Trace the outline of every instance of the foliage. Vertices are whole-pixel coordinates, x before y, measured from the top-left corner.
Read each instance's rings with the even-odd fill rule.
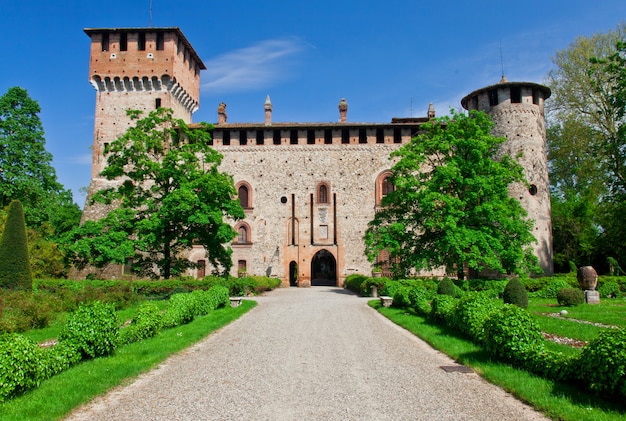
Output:
[[[371,292],[368,288],[370,278],[364,275],[358,274],[351,274],[346,277],[344,285],[346,288],[362,296],[369,296]]]
[[[449,326],[453,326],[454,309],[457,301],[454,297],[447,295],[441,295],[437,294],[433,299],[431,304],[432,308],[430,316],[436,321],[444,324]]]
[[[519,202],[509,196],[507,188],[513,182],[524,182],[522,167],[510,157],[499,155],[499,148],[506,139],[490,135],[493,125],[489,115],[471,110],[468,116],[451,110],[452,116],[433,120],[422,125],[420,133],[408,144],[391,154],[397,161],[393,167],[391,180],[395,189],[382,199],[382,208],[370,223],[365,235],[366,251],[370,261],[374,261],[382,250],[388,250],[395,276],[403,276],[412,269],[419,270],[445,266],[449,273],[455,271],[462,280],[464,264],[478,272],[486,268],[505,273],[526,273],[537,268],[537,261],[528,247],[534,240],[531,230],[533,222],[526,220],[526,213]]]
[[[582,304],[584,301],[584,294],[582,290],[578,288],[562,288],[557,293],[557,300],[560,306],[576,306]]]
[[[24,208],[26,224],[31,227],[37,227],[46,222],[51,223],[57,234],[78,223],[81,212],[77,205],[73,203],[71,193],[58,182],[52,163],[52,156],[45,148],[44,132],[38,115],[41,110],[38,102],[30,98],[26,90],[19,87],[11,87],[0,99],[0,169],[0,208],[7,206],[12,200],[20,199]]]
[[[195,264],[182,253],[194,244],[205,246],[209,262],[226,274],[232,265],[230,248],[223,245],[236,237],[236,231],[225,221],[243,218],[244,213],[237,199],[232,177],[218,171],[222,156],[210,147],[209,125],[203,124],[193,131],[181,120],[174,119],[172,110],[159,108],[140,119],[141,111],[129,111],[129,117],[137,123],[109,145],[107,167],[102,172],[102,176],[110,180],[117,180],[118,187],[94,193],[93,201],[107,205],[115,204],[116,208],[101,220],[87,222],[64,237],[65,247],[72,261],[80,267],[90,263],[100,267],[109,262],[123,264],[129,258],[133,258],[133,270],[139,273],[167,279],[181,274]]]
[[[0,334],[0,403],[14,395],[38,386],[43,376],[44,370],[39,357],[40,350],[35,342],[19,334]]]
[[[83,358],[92,358],[108,355],[112,353],[116,346],[118,341],[118,325],[113,305],[97,301],[81,306],[72,314],[67,322],[62,329],[59,335],[59,341],[64,342],[73,347],[77,350]]]
[[[60,299],[48,293],[17,291],[8,291],[3,293],[0,299],[0,332],[13,333],[24,332],[31,329],[35,329],[47,327],[56,317],[62,308],[62,303]]]
[[[618,283],[614,281],[606,282],[598,288],[598,291],[603,298],[616,298],[622,296],[622,292]]]
[[[524,366],[525,363],[533,358],[538,352],[542,352],[544,348],[544,339],[538,327],[535,322],[527,311],[517,306],[509,304],[504,304],[502,308],[491,314],[489,318],[485,321],[484,328],[485,339],[484,343],[487,350],[497,357],[510,362],[517,366]]]
[[[564,288],[569,288],[573,286],[566,280],[562,278],[548,278],[548,281],[543,288],[538,291],[529,294],[533,297],[540,298],[556,298],[558,291]]]
[[[164,327],[169,328],[189,323],[193,320],[197,312],[197,302],[190,293],[176,293],[170,297],[168,307],[165,314],[164,321]]]
[[[163,314],[157,305],[152,302],[143,302],[138,308],[129,326],[120,330],[120,344],[126,344],[154,336],[158,333],[163,325]]]
[[[528,295],[526,290],[524,286],[518,278],[512,278],[507,284],[503,292],[503,299],[504,303],[509,304],[513,304],[519,307],[526,309],[528,306]]]
[[[588,384],[590,389],[599,392],[605,392],[613,395],[618,396],[622,399],[626,398],[626,330],[621,329],[617,330],[608,330],[600,334],[600,336],[587,345],[583,350],[578,363],[578,369],[579,379]]]
[[[451,279],[447,277],[444,278],[444,279],[440,281],[437,290],[437,294],[439,294],[448,295],[452,297],[456,297],[455,285]]]
[[[432,299],[432,294],[424,286],[416,285],[410,288],[408,299],[409,298],[410,306],[411,306],[417,314],[424,316],[428,316],[432,312],[432,308],[428,299]]]
[[[465,295],[456,303],[452,319],[455,328],[466,335],[477,343],[483,343],[485,339],[484,326],[486,321],[499,307],[495,301],[488,292],[473,292]]]
[[[2,238],[0,244],[0,288],[28,290],[32,290],[32,278],[28,254],[28,250],[26,232],[23,209],[20,200],[15,200],[10,203],[6,227],[2,234]]]

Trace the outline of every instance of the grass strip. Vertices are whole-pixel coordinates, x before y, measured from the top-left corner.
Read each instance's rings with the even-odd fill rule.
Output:
[[[369,304],[387,318],[416,335],[438,350],[446,354],[460,363],[470,367],[488,381],[500,387],[555,420],[572,421],[588,420],[603,421],[626,420],[626,410],[617,403],[607,401],[572,385],[551,381],[513,367],[507,364],[492,360],[491,356],[479,346],[448,327],[435,324],[407,309],[387,308],[381,306],[379,300],[372,300]]]
[[[127,385],[139,375],[152,369],[171,355],[184,349],[238,318],[256,305],[255,301],[243,300],[239,307],[226,307],[213,311],[209,315],[195,318],[191,323],[163,331],[155,337],[118,348],[113,355],[83,362],[45,381],[37,388],[0,405],[0,420],[48,420],[59,419],[67,415],[75,408],[120,385]]]

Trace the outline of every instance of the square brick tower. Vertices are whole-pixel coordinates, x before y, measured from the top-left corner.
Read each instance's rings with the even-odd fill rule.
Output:
[[[91,38],[89,77],[90,82],[96,90],[96,102],[94,136],[92,159],[92,177],[83,219],[94,220],[101,218],[105,209],[89,204],[91,196],[95,191],[112,186],[113,182],[108,181],[100,176],[101,172],[106,165],[106,156],[108,145],[129,128],[132,121],[126,116],[126,111],[130,109],[148,112],[159,107],[174,109],[174,117],[181,119],[187,123],[191,123],[193,113],[198,109],[199,103],[200,71],[207,69],[191,45],[178,27],[160,28],[88,28],[83,31]]]

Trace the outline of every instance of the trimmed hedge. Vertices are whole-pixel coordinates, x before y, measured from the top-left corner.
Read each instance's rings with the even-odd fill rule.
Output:
[[[583,348],[581,355],[576,365],[579,380],[587,384],[590,390],[600,393],[605,393],[622,399],[626,398],[626,330],[620,329],[603,331],[598,337]]]
[[[27,242],[27,237],[23,209],[20,200],[14,200],[9,205],[7,218],[0,242],[0,288],[25,290],[32,291],[33,285]]]
[[[72,347],[85,359],[94,358],[111,354],[117,345],[118,339],[118,323],[114,308],[111,304],[96,301],[82,306],[75,312],[71,316],[59,333],[59,342],[63,342]]]
[[[576,306],[582,304],[584,301],[584,294],[581,289],[573,288],[563,288],[557,292],[557,300],[560,306]]]
[[[512,278],[507,284],[503,292],[503,300],[505,304],[512,304],[525,309],[528,307],[528,295],[524,286],[518,278]]]

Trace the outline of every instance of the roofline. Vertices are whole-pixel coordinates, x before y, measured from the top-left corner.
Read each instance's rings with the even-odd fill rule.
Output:
[[[551,95],[551,91],[549,87],[537,83],[531,82],[510,82],[500,82],[496,84],[485,87],[474,91],[467,95],[461,100],[461,104],[463,108],[468,109],[467,105],[469,98],[482,93],[489,90],[494,89],[506,87],[517,86],[528,86],[542,90],[544,93],[544,99],[548,99]]]
[[[384,123],[350,122],[343,123],[333,122],[274,122],[269,125],[262,122],[256,123],[252,122],[242,123],[225,123],[221,124],[211,123],[213,130],[246,129],[252,130],[255,129],[267,130],[278,129],[322,129],[326,128],[331,129],[354,128],[368,128],[415,127],[419,127],[429,119],[424,119],[424,121],[398,122]],[[200,127],[200,123],[192,123],[188,125],[191,129]]]
[[[198,63],[201,70],[207,70],[205,65],[196,52],[179,27],[130,27],[128,28],[84,28],[84,32],[91,37],[92,34],[102,33],[119,32],[175,32],[179,38],[190,52],[193,57]]]

